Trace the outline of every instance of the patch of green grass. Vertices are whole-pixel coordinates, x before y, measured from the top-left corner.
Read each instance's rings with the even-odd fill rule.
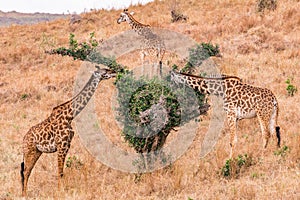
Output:
[[[283,147],[278,150],[277,149],[274,153],[274,155],[279,156],[285,157],[286,155],[290,150],[288,146],[284,145]]]
[[[259,178],[265,175],[262,173],[257,172],[253,172],[251,175],[251,178],[256,179],[254,178]]]
[[[27,99],[30,95],[26,93],[25,93],[21,95],[20,99],[23,100]]]
[[[291,83],[293,79],[292,78],[288,78],[285,82],[287,85],[286,89],[288,93],[288,95],[292,97],[293,95],[294,97],[294,95],[297,91],[297,87],[295,86]]]
[[[66,167],[69,168],[79,169],[84,165],[80,159],[76,156],[75,155],[71,157],[71,156],[68,157],[66,163]]]
[[[238,178],[242,171],[254,164],[252,156],[249,156],[246,154],[242,155],[239,155],[235,158],[226,160],[225,164],[221,169],[221,175],[225,177],[226,178]]]

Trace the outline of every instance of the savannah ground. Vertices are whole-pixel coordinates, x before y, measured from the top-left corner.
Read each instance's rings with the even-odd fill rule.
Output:
[[[133,6],[128,9],[135,11],[135,17],[141,22],[185,34],[198,42],[208,42],[219,44],[223,57],[215,59],[221,72],[241,77],[246,83],[271,89],[279,101],[280,110],[278,119],[282,135],[282,146],[286,145],[289,149],[284,153],[276,153],[276,143],[274,138],[262,156],[261,149],[262,143],[260,129],[257,119],[245,120],[238,124],[238,133],[237,154],[247,154],[253,158],[254,163],[241,171],[238,177],[226,178],[219,173],[229,155],[229,139],[228,128],[225,126],[215,147],[204,159],[199,157],[201,143],[209,125],[210,115],[202,116],[195,139],[187,152],[169,167],[142,176],[140,181],[135,183],[133,174],[121,172],[113,169],[95,160],[81,143],[79,136],[76,133],[67,157],[75,158],[72,167],[65,167],[64,186],[62,191],[57,191],[57,154],[43,154],[37,163],[29,179],[28,196],[33,199],[194,199],[300,199],[300,120],[299,107],[300,99],[299,92],[292,97],[288,95],[285,81],[290,78],[295,86],[300,86],[300,2],[296,0],[279,1],[276,11],[267,11],[263,14],[256,13],[256,1],[225,0],[221,1],[178,1],[176,8],[189,17],[187,22],[171,23],[170,11],[175,5],[173,0],[151,2],[144,6]],[[1,48],[0,61],[0,132],[0,199],[21,199],[20,166],[22,159],[22,138],[29,128],[45,119],[50,113],[53,107],[71,98],[73,94],[73,84],[78,71],[82,63],[71,58],[45,54],[45,49],[67,46],[69,33],[74,33],[79,41],[86,41],[90,32],[95,32],[97,38],[105,40],[130,28],[127,24],[118,25],[116,21],[121,11],[117,10],[108,11],[99,10],[83,14],[81,23],[70,25],[68,20],[60,20],[32,25],[13,25],[0,29],[0,44]],[[115,123],[111,109],[112,104],[110,98],[116,91],[112,80],[101,83],[95,95],[101,126],[112,142],[128,149],[128,145],[122,140],[119,129],[113,127]],[[129,66],[136,66],[140,64],[137,56],[127,55],[117,60]]]

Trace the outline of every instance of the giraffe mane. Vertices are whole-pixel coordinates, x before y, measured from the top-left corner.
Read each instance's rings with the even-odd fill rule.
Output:
[[[77,95],[75,97],[69,100],[54,107],[52,110],[53,111],[57,110],[58,108],[67,104],[74,99]]]
[[[133,15],[128,12],[128,9],[124,9],[124,13],[126,13],[131,20],[138,24],[143,26],[150,27],[150,25],[141,23],[134,18]]]
[[[194,75],[180,72],[179,74],[185,75],[190,77],[201,78],[207,79],[218,80],[233,79],[231,78],[238,79],[240,81],[242,81],[241,78],[237,77],[237,76],[222,74],[214,74],[210,75],[207,77]]]

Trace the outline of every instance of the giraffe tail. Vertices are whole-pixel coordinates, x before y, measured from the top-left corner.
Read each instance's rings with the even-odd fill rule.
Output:
[[[280,128],[277,123],[278,119],[278,115],[279,111],[278,104],[276,98],[275,98],[273,102],[274,107],[273,108],[273,113],[271,119],[271,124],[270,122],[271,127],[275,127],[276,136],[277,138],[277,146],[280,147],[281,139]],[[274,133],[274,128],[272,128],[272,133]]]
[[[159,64],[159,72],[161,78],[162,76],[162,61],[160,59]]]
[[[21,168],[20,173],[21,177],[22,187],[24,186],[24,173],[25,167],[24,160],[21,164]]]
[[[280,131],[280,127],[278,126],[276,126],[276,132],[277,142],[277,146],[280,147],[281,138]]]

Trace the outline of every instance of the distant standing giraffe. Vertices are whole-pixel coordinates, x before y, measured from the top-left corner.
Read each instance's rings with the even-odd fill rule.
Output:
[[[84,108],[93,95],[98,85],[101,80],[108,79],[115,76],[115,73],[110,70],[105,69],[101,69],[96,65],[97,69],[93,73],[89,80],[79,94],[78,94],[70,100],[53,108],[52,112],[49,117],[40,123],[32,127],[26,134],[23,139],[23,161],[21,165],[22,195],[27,196],[27,183],[32,170],[37,160],[38,160],[42,153],[51,153],[58,152],[58,175],[62,178],[65,158],[70,147],[71,141],[74,135],[74,131],[71,124],[73,120]],[[60,178],[58,183],[60,186]]]
[[[224,101],[224,109],[227,115],[227,118],[230,130],[230,143],[231,149],[230,154],[230,158],[232,158],[235,145],[237,141],[236,131],[237,121],[242,119],[258,117],[261,128],[263,140],[263,147],[266,148],[270,137],[270,133],[275,134],[276,131],[277,141],[277,146],[280,147],[280,128],[277,124],[278,112],[279,109],[277,100],[274,94],[269,89],[256,87],[243,83],[240,78],[233,76],[229,76],[223,75],[219,77],[209,78],[202,77],[171,71],[171,80],[177,83],[185,84],[202,93],[211,94],[222,97]]]
[[[146,55],[155,56],[159,61],[159,72],[161,77],[162,75],[162,60],[165,53],[166,48],[164,43],[162,39],[156,34],[152,32],[150,25],[146,25],[139,22],[133,18],[133,12],[129,13],[128,9],[124,9],[117,21],[118,25],[119,24],[123,22],[128,22],[128,23],[135,32],[139,35],[143,37],[143,42],[141,55],[142,61],[143,62]],[[155,71],[157,72],[157,68]],[[141,72],[144,73],[144,71]]]

